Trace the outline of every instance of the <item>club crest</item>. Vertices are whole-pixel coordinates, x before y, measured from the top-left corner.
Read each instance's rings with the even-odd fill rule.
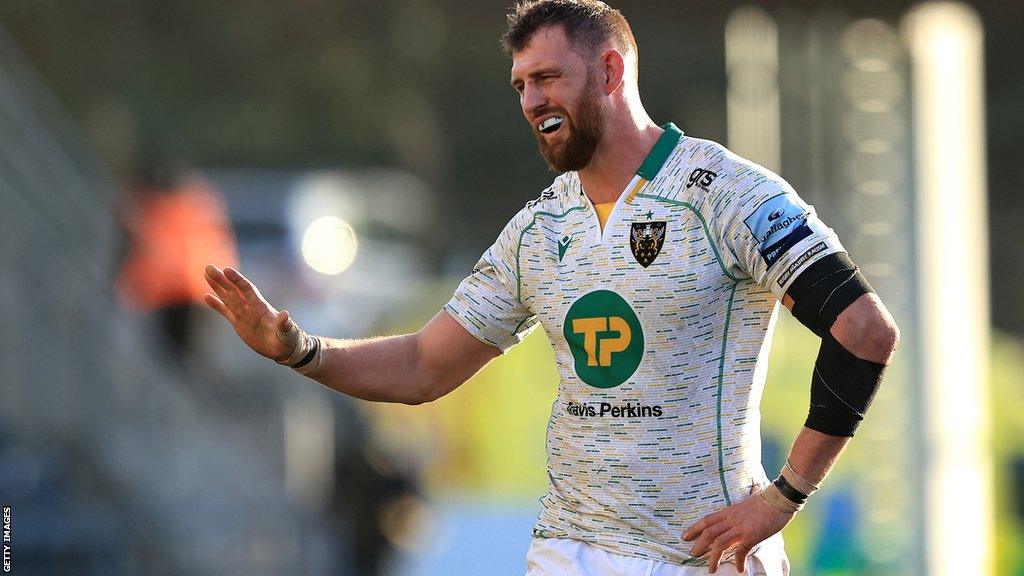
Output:
[[[640,265],[646,268],[657,258],[663,246],[667,222],[656,222],[648,221],[632,223],[630,239],[630,247],[635,258]]]

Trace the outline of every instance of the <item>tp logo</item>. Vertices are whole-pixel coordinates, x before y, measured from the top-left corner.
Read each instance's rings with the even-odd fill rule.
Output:
[[[614,292],[606,290],[598,290],[584,295],[571,305],[563,324],[563,334],[574,357],[574,366],[577,374],[584,383],[597,388],[611,388],[621,385],[636,371],[642,358],[644,346],[643,329],[635,313],[623,298]]]

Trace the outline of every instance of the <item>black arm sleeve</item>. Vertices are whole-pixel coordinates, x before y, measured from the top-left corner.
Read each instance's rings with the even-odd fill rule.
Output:
[[[832,335],[830,330],[839,314],[862,295],[873,291],[847,254],[838,253],[824,257],[810,266],[794,281],[787,293],[794,301],[792,312],[798,320],[823,339],[812,375],[810,409],[805,426],[828,435],[853,437],[880,384],[886,366],[858,358],[842,346]]]
[[[829,331],[839,314],[863,294],[874,291],[846,253],[834,253],[822,258],[810,266],[794,280],[787,293],[794,301],[792,312],[797,319],[820,337],[824,337]]]
[[[829,333],[822,341],[812,375],[809,413],[804,426],[828,435],[852,437],[877,393],[886,366],[858,358],[848,351]]]

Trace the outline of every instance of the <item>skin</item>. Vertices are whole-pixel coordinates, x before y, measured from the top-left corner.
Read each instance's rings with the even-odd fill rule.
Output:
[[[511,84],[519,95],[523,116],[551,154],[558,154],[572,135],[569,121],[554,135],[540,134],[536,125],[554,113],[573,116],[583,98],[593,98],[603,124],[602,135],[586,165],[577,170],[585,192],[593,203],[615,202],[662,133],[643,108],[638,92],[636,54],[605,43],[591,52],[573,47],[561,26],[539,29],[522,50],[512,55]],[[501,353],[498,349],[477,340],[442,310],[416,333],[361,340],[347,340],[322,337],[325,364],[309,377],[335,390],[365,400],[418,404],[431,401],[451,392]],[[276,332],[287,332],[293,323],[287,311],[278,311],[266,301],[255,286],[235,269],[207,266],[206,278],[214,292],[205,296],[206,303],[227,319],[245,344],[259,354],[275,360],[287,358],[292,350],[283,344]],[[749,550],[787,525],[795,515],[776,508],[754,493],[743,500],[704,517],[685,531],[682,538],[693,543],[691,555],[708,555],[709,569],[715,573],[725,552],[735,550],[735,563],[742,573]],[[833,336],[857,357],[887,365],[899,339],[899,332],[889,312],[874,294],[864,295],[841,313],[831,329]],[[822,482],[850,439],[802,429],[792,446],[789,459],[795,471],[814,484]],[[793,302],[787,295],[783,303],[791,310]]]
[[[499,350],[476,339],[444,312],[439,312],[425,326],[415,333],[370,339],[350,340],[321,337],[324,348],[324,364],[319,370],[309,376],[321,384],[348,395],[365,400],[402,403],[414,405],[434,400],[457,388],[491,360],[500,354]],[[206,266],[205,276],[214,293],[205,295],[205,302],[228,320],[244,343],[256,352],[275,361],[287,358],[292,351],[281,342],[277,332],[286,333],[293,323],[287,310],[278,311],[266,301],[256,286],[235,269]]]

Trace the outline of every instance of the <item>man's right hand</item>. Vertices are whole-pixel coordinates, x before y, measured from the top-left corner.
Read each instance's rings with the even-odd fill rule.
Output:
[[[440,311],[421,329],[414,333],[362,340],[319,339],[321,356],[312,372],[297,371],[330,388],[360,399],[417,404],[431,401],[454,390],[500,353],[499,349],[476,338],[446,312]],[[281,340],[301,341],[296,335],[307,335],[298,329],[285,310],[279,312],[266,301],[255,286],[234,269],[206,266],[206,279],[216,294],[205,294],[205,302],[227,319],[244,342],[257,353],[279,362],[287,360],[297,353],[296,344],[287,344]]]
[[[286,345],[276,332],[287,333],[293,325],[288,312],[283,310],[279,312],[265,300],[257,288],[235,269],[228,267],[222,271],[215,266],[209,265],[205,269],[205,278],[216,294],[205,294],[204,301],[229,321],[244,343],[257,353],[276,361],[287,359],[293,351],[293,346]]]

